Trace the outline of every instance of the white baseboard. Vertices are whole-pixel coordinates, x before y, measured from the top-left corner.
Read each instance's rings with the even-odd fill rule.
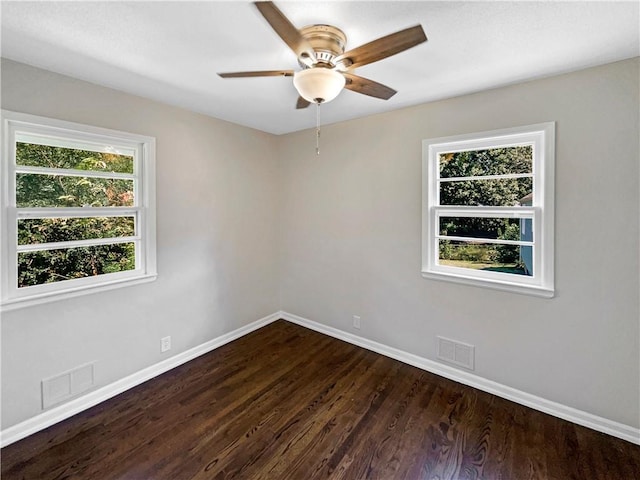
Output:
[[[138,385],[228,343],[281,318],[280,312],[277,312],[195,347],[160,362],[103,387],[51,409],[8,428],[0,432],[0,446],[4,447],[19,440],[83,411]]]
[[[278,316],[288,321],[333,337],[364,348],[446,378],[478,389],[545,413],[636,444],[640,444],[640,429],[636,428],[601,417],[555,402],[533,395],[458,369],[346,332],[299,316],[282,311]]]
[[[542,398],[413,354],[286,312],[280,311],[202,344],[126,377],[8,428],[0,432],[0,446],[6,446],[83,411],[157,376],[260,328],[281,318],[288,321],[364,348],[432,373],[560,418],[640,445],[640,429],[629,426]]]

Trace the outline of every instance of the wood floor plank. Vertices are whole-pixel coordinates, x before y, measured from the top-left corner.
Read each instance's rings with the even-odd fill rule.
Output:
[[[2,480],[206,480],[241,479],[264,480],[360,480],[425,480],[640,480],[640,447],[558,419],[284,321],[278,321],[194,360],[58,424],[2,449]]]
[[[309,460],[305,455],[310,451],[316,451],[317,447],[336,425],[337,421],[333,413],[342,409],[352,401],[345,393],[365,380],[371,373],[369,365],[370,352],[361,351],[352,356],[352,360],[347,366],[350,374],[342,374],[335,378],[322,375],[318,376],[321,383],[318,387],[319,395],[297,412],[287,423],[284,427],[274,432],[274,442],[261,467],[262,474],[260,478],[268,479],[273,478],[282,478]],[[296,458],[296,462],[282,460]]]

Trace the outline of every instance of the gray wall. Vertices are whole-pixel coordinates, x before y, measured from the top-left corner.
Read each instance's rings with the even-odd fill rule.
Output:
[[[154,282],[2,313],[2,428],[7,427],[40,413],[40,380],[95,360],[97,386],[109,384],[143,368],[277,311],[279,307],[278,286],[278,163],[274,154],[276,138],[267,134],[9,61],[2,61],[2,108],[157,137],[157,225],[158,279]],[[164,354],[160,354],[160,337],[172,335],[172,350]]]
[[[95,359],[100,386],[167,358],[159,353],[159,337],[173,336],[173,355],[281,309],[350,332],[353,313],[362,316],[361,336],[434,360],[436,334],[476,345],[476,374],[512,387],[635,427],[640,426],[639,267],[639,61],[633,60],[323,127],[321,157],[315,156],[313,132],[307,131],[276,137],[12,62],[2,63],[2,108],[156,136],[157,140],[158,259],[159,279],[154,283],[71,299],[2,314],[2,363],[3,429],[40,412],[39,380]],[[424,279],[420,276],[421,194],[421,140],[429,138],[551,121],[557,121],[556,192],[556,298],[545,299]],[[324,108],[339,108],[338,102]]]
[[[434,360],[436,334],[476,345],[476,373],[485,378],[631,426],[640,427],[639,274],[639,61],[632,60],[406,109],[322,128],[322,156],[314,156],[314,141],[309,132],[294,133],[281,138],[283,223],[282,306],[283,310]],[[545,299],[421,278],[421,143],[423,139],[537,123],[556,120],[556,298]],[[362,330],[352,330],[352,314],[361,316]],[[324,108],[339,108],[336,102]]]

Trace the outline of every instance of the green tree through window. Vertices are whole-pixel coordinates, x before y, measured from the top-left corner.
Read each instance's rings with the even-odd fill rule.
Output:
[[[18,245],[42,245],[42,249],[18,253],[18,288],[135,269],[135,244],[131,242],[121,242],[120,239],[135,236],[135,216],[66,217],[55,217],[18,219]],[[64,215],[64,208],[83,207],[129,207],[134,205],[134,180],[130,178],[108,178],[109,173],[133,175],[134,171],[134,156],[46,145],[16,142],[16,165],[27,167],[36,167],[16,175],[16,207],[43,208],[61,208],[60,213]],[[107,244],[61,248],[60,243],[96,239],[114,239],[113,243]],[[108,176],[92,176],[95,171]]]
[[[533,183],[531,176],[512,178],[503,178],[509,175],[530,175],[532,171],[532,149],[531,145],[509,147],[439,154],[439,169],[441,179],[445,179],[440,185],[440,204],[452,206],[518,206],[520,200],[532,191]],[[520,247],[516,245],[468,243],[442,240],[439,245],[441,262],[451,265],[520,274],[526,274],[525,267],[520,260]],[[485,239],[520,240],[520,221],[508,218],[467,217],[440,217],[440,235]]]

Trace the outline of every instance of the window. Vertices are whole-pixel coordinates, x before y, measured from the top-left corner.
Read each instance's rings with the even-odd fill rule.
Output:
[[[0,264],[2,268],[1,295],[2,308],[6,309],[154,279],[156,275],[155,258],[155,205],[154,188],[155,138],[147,137],[12,112],[2,111],[3,134],[2,177],[2,197],[0,201],[1,249]]]
[[[555,122],[530,126],[423,141],[423,259],[422,272],[424,277],[439,279],[548,297],[554,295],[553,272],[553,252],[554,198],[553,191]]]

